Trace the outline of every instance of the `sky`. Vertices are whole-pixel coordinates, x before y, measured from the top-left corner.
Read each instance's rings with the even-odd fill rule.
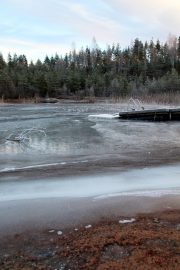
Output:
[[[122,48],[129,46],[135,38],[149,41],[153,38],[155,40],[159,39],[164,42],[170,33],[177,36],[180,36],[180,0],[85,0],[0,0],[0,51],[6,59],[8,53],[25,54],[29,60],[36,61],[39,57],[42,61],[46,55],[51,56],[56,53],[63,55],[73,49],[79,50],[81,47],[92,46],[94,36],[99,47],[106,48],[107,44],[119,43]]]

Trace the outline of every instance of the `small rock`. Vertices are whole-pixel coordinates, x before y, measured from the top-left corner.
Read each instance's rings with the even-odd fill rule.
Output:
[[[9,258],[9,254],[4,254],[4,258]]]
[[[78,228],[75,228],[74,231],[78,231]]]
[[[101,257],[104,260],[102,261],[109,260],[119,260],[130,255],[130,251],[129,247],[119,246],[121,245],[115,244],[112,244],[105,246],[102,252]]]
[[[160,223],[159,222],[158,218],[154,218],[154,222],[156,223]]]
[[[57,231],[57,235],[62,235],[64,233],[61,231]]]
[[[176,227],[177,230],[180,231],[180,225],[179,223]]]

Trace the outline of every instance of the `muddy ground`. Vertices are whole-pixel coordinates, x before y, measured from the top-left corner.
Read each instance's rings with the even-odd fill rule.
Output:
[[[0,270],[8,270],[12,269],[17,270],[46,270],[51,269],[55,270],[96,269],[100,270],[105,269],[111,269],[115,270],[124,269],[140,269],[144,270],[149,269],[163,269],[170,270],[180,269],[180,210],[169,210],[164,212],[158,212],[151,214],[143,214],[132,217],[115,217],[110,220],[102,219],[93,224],[82,224],[78,227],[60,231],[51,228],[41,231],[26,231],[20,234],[15,234],[14,236],[2,237],[0,243]],[[118,222],[126,220],[124,224]]]

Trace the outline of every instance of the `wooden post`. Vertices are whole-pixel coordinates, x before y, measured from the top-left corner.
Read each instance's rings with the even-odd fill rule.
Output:
[[[171,111],[169,111],[169,120],[171,120]]]

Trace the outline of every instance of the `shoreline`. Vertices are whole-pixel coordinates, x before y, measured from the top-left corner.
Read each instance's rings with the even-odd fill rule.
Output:
[[[16,177],[12,171],[12,177],[8,177],[0,180],[1,187],[0,196],[0,235],[8,233],[10,234],[20,232],[27,228],[40,228],[57,226],[60,222],[63,228],[71,227],[75,224],[79,225],[84,222],[92,222],[105,217],[111,218],[120,215],[132,215],[142,213],[148,213],[156,211],[163,211],[169,209],[180,209],[179,164],[168,167],[167,166],[144,168],[137,168],[133,170],[120,171],[118,166],[118,172],[115,171],[115,167],[112,166],[113,171],[106,173],[97,174],[96,169],[94,174],[81,174],[81,176],[63,177],[64,171],[58,174],[58,177],[53,178],[49,171],[45,170],[41,177],[36,177],[34,170],[29,179],[26,170],[20,177],[19,173]],[[81,172],[86,169],[87,163],[82,163],[83,167]],[[101,168],[106,167],[101,164]]]
[[[180,258],[180,243],[179,239],[180,227],[180,194],[177,195],[173,194],[157,196],[119,196],[117,193],[116,196],[101,198],[97,197],[77,198],[49,198],[5,201],[1,201],[0,206],[0,269],[5,270],[9,269],[18,270],[51,270],[60,269],[64,270],[68,269],[75,270],[83,269],[98,270],[117,270],[121,269],[130,270],[138,269],[147,270],[156,269],[179,270]]]
[[[60,228],[62,230],[71,229],[75,226],[81,226],[81,224],[96,222],[101,219],[116,219],[120,216],[132,217],[134,215],[152,213],[158,211],[172,210],[175,209],[180,210],[180,194],[164,194],[166,195],[154,196],[119,195],[112,197],[108,197],[97,199],[93,197],[81,198],[48,198],[5,201],[0,203],[0,238],[22,232],[26,230],[43,230],[47,228]]]
[[[71,98],[73,97],[61,98],[49,98],[49,102],[44,98],[35,99],[37,98],[27,99],[9,99],[2,101],[2,99],[0,99],[0,106],[5,105],[14,105],[33,104],[37,105],[39,104],[50,105],[55,104],[53,105],[62,104],[90,104],[94,104],[98,103],[103,104],[107,103],[111,104],[127,104],[129,100],[133,96],[128,96],[123,98],[121,97],[117,98],[107,97],[89,97],[81,98],[77,97]],[[155,104],[158,106],[164,105],[165,106],[171,105],[174,106],[178,106],[180,97],[179,95],[175,95],[171,98],[169,98],[166,94],[164,95],[160,94],[162,95],[158,95],[140,96],[136,98],[140,99],[144,104],[149,105]]]

